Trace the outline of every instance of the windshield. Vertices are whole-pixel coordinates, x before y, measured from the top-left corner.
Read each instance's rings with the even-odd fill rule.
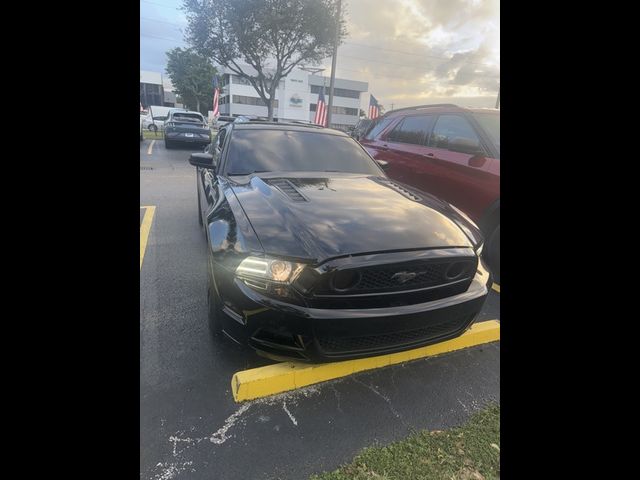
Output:
[[[500,150],[500,114],[478,113],[473,114],[474,117],[485,131],[488,134],[498,150]]]
[[[226,169],[229,175],[240,175],[258,172],[283,171],[330,171],[366,174],[380,176],[382,173],[375,163],[354,140],[348,137],[313,132],[262,129],[258,130],[238,130],[232,133]]]

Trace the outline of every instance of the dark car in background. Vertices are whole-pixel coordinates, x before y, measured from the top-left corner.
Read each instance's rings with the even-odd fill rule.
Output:
[[[197,112],[189,111],[175,111],[171,110],[168,115],[164,127],[164,136],[165,146],[168,150],[179,143],[205,146],[211,142],[211,131],[206,120],[203,115]]]
[[[390,177],[436,196],[452,204],[461,210],[480,226],[487,240],[484,252],[492,271],[499,282],[500,266],[500,111],[495,109],[462,108],[452,104],[440,104],[413,107],[392,111],[379,118],[376,123],[360,141],[374,158],[388,162],[387,172]]]
[[[204,230],[207,243],[209,325],[212,333],[224,334],[270,358],[309,361],[331,361],[400,351],[457,337],[470,327],[487,297],[492,278],[480,257],[484,239],[475,225],[446,202],[388,178],[363,147],[345,133],[318,126],[257,121],[227,124],[206,152],[191,154],[190,163],[196,167],[197,217]]]
[[[225,126],[230,123],[232,123],[235,121],[236,117],[230,116],[218,116],[215,122],[215,128],[221,128]]]
[[[359,141],[364,135],[368,129],[372,125],[373,119],[363,118],[358,121],[358,122],[353,128],[350,133],[353,138]]]

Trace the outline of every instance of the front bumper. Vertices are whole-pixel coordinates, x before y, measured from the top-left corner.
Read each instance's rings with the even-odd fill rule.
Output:
[[[282,302],[258,293],[230,274],[216,276],[216,286],[223,302],[223,326],[225,333],[240,343],[248,344],[260,354],[276,360],[289,360],[323,362],[378,355],[411,349],[457,337],[469,328],[480,311],[490,291],[491,275],[480,261],[478,269],[468,289],[460,294],[430,302],[392,307],[364,309],[328,309],[310,308]]]

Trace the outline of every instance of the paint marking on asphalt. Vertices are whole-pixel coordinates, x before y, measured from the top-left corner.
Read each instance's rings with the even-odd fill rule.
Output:
[[[285,362],[242,371],[235,373],[230,381],[234,400],[238,402],[264,397],[365,371],[449,352],[460,349],[500,340],[500,323],[494,319],[474,324],[467,332],[457,338],[432,345],[407,351],[374,357],[321,364],[311,364],[296,362]]]
[[[493,283],[492,288],[494,290],[499,293],[500,293],[500,286],[499,284]]]
[[[142,267],[143,261],[148,240],[150,229],[153,219],[155,211],[156,206],[141,206],[140,208],[145,210],[145,212],[142,223],[140,227],[140,270]]]
[[[152,140],[152,141],[149,146],[147,152],[148,155],[151,155],[152,153],[152,149],[155,142],[155,140]]]

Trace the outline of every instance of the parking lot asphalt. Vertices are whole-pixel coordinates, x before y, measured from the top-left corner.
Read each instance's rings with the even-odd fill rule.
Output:
[[[500,346],[497,342],[356,375],[276,396],[237,404],[232,398],[230,380],[234,372],[271,363],[251,352],[228,341],[212,340],[208,331],[206,317],[206,243],[197,220],[196,206],[195,169],[188,164],[189,148],[166,150],[162,142],[156,141],[149,155],[150,139],[140,144],[140,206],[156,206],[140,272],[140,477],[145,480],[198,479],[305,479],[311,474],[333,469],[348,461],[364,447],[398,440],[417,429],[442,429],[460,424],[473,412],[489,402],[500,402]],[[478,321],[500,318],[499,294],[493,290]],[[146,209],[141,208],[141,224]]]

